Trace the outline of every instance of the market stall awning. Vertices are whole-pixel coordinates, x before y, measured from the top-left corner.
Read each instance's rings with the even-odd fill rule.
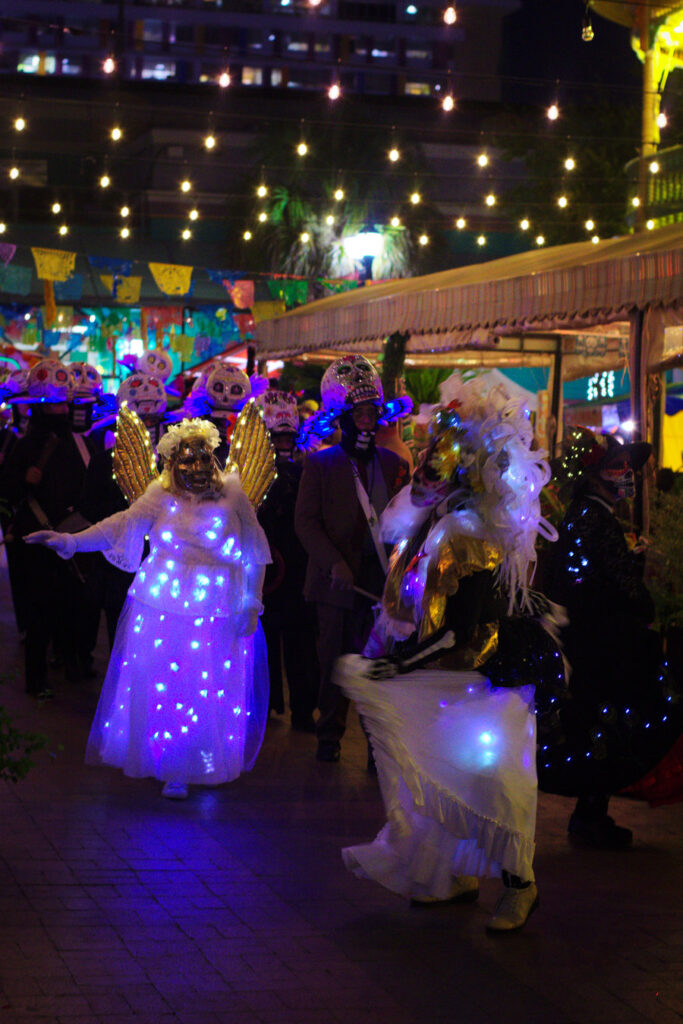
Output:
[[[513,335],[559,333],[627,319],[634,310],[675,306],[683,296],[683,223],[595,244],[587,242],[527,252],[511,257],[419,277],[372,285],[323,299],[257,325],[255,332],[259,358],[292,356],[320,350],[379,352],[385,338],[396,331],[410,334],[407,353],[434,353],[466,348],[496,350],[499,339]]]

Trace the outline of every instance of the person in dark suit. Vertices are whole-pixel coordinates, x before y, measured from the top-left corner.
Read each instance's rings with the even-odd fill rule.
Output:
[[[345,730],[349,701],[332,679],[333,664],[341,654],[361,652],[373,622],[373,605],[382,593],[387,565],[386,549],[379,538],[378,518],[387,503],[408,479],[408,464],[391,450],[374,447],[377,427],[391,416],[385,405],[379,375],[364,357],[346,356],[329,366],[321,382],[323,414],[330,423],[337,416],[342,432],[341,443],[306,457],[295,510],[295,530],[308,556],[304,597],[316,605],[319,632],[318,651],[320,665],[319,718],[317,724],[318,760],[332,762],[340,760],[340,742]]]

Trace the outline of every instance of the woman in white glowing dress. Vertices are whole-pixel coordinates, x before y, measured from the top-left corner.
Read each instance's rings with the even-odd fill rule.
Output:
[[[523,409],[498,389],[489,390],[485,375],[464,384],[454,375],[441,395],[451,402],[435,418],[433,438],[409,485],[394,498],[382,515],[383,539],[395,543],[379,615],[364,657],[348,656],[338,661],[337,682],[356,703],[371,738],[388,822],[373,842],[344,850],[344,860],[349,869],[419,903],[477,900],[480,876],[503,876],[504,890],[487,929],[509,932],[522,926],[539,901],[533,869],[537,788],[534,695],[535,683],[564,686],[563,656],[536,617],[519,613],[532,602],[526,585],[538,529],[553,537],[555,531],[541,519],[538,496],[550,475],[544,452],[532,450],[533,432]]]
[[[216,427],[196,418],[170,428],[157,447],[164,464],[160,478],[153,480],[127,510],[114,514],[75,536],[40,530],[26,540],[47,545],[67,559],[77,551],[101,550],[114,565],[136,573],[120,619],[108,669],[86,751],[87,763],[115,765],[132,777],[151,776],[165,782],[164,796],[184,799],[189,784],[216,785],[233,779],[252,765],[259,750],[268,709],[268,677],[264,637],[258,622],[263,575],[270,556],[268,544],[236,471],[221,472],[212,453],[220,441]],[[150,544],[150,554],[140,566],[146,536]]]

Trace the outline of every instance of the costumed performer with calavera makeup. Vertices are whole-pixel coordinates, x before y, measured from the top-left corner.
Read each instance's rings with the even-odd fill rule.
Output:
[[[389,503],[381,518],[381,537],[395,544],[380,609],[365,655],[349,655],[337,662],[336,681],[356,703],[371,738],[388,821],[373,842],[343,850],[348,869],[420,904],[476,901],[480,876],[503,877],[504,889],[486,928],[497,932],[520,929],[539,902],[533,867],[537,791],[534,698],[536,686],[565,687],[562,653],[541,620],[552,618],[550,605],[527,588],[538,531],[555,540],[555,530],[540,517],[539,495],[550,474],[545,452],[532,449],[533,433],[525,408],[483,374],[464,383],[456,373],[441,387],[445,405],[434,417],[431,441],[407,486]]]
[[[67,559],[77,551],[99,551],[121,568],[136,572],[119,621],[111,658],[86,751],[87,763],[115,765],[131,777],[154,777],[164,782],[163,796],[179,799],[186,797],[188,784],[217,785],[233,779],[252,766],[261,744],[268,708],[268,675],[263,634],[259,621],[263,575],[271,553],[254,511],[274,476],[274,456],[260,409],[251,401],[236,428],[236,460],[222,473],[213,455],[220,439],[214,425],[195,418],[170,428],[157,447],[164,466],[158,477],[151,443],[138,417],[124,406],[120,412],[114,462],[117,479],[129,498],[139,495],[128,508],[73,536],[43,530],[26,537],[27,542],[45,544]],[[146,535],[150,543],[150,554],[140,566]]]

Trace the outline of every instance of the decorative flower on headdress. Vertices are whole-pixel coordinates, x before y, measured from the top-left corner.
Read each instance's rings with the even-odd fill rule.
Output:
[[[159,442],[157,446],[157,451],[160,457],[166,462],[172,459],[176,454],[181,443],[188,437],[203,437],[213,452],[220,444],[220,435],[215,425],[207,420],[197,418],[183,420],[180,424],[171,426]]]

